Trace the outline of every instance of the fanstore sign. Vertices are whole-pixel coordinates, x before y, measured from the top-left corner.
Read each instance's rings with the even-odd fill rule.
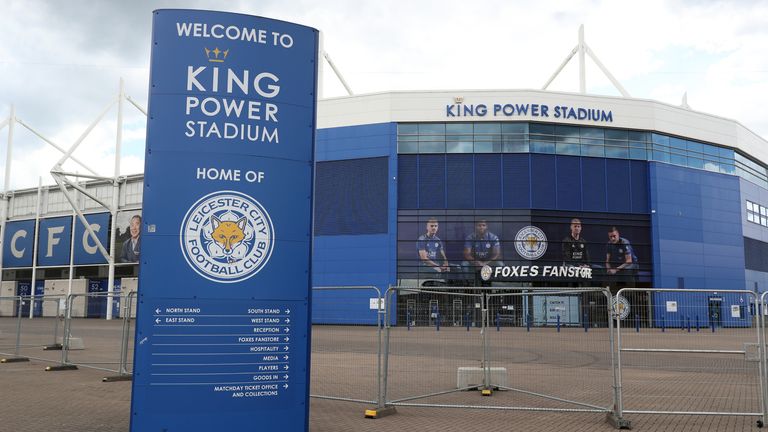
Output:
[[[136,333],[131,424],[131,431],[172,431],[254,430],[254,419],[258,419],[258,430],[302,431],[308,429],[310,302],[311,214],[315,119],[318,32],[311,28],[263,18],[229,13],[182,10],[154,11],[148,123],[139,281],[139,304]]]
[[[543,265],[524,265],[522,266],[500,266],[494,267],[486,266],[481,269],[480,274],[482,279],[486,281],[491,280],[522,280],[529,278],[552,280],[562,279],[581,280],[592,280],[592,269],[588,267]]]

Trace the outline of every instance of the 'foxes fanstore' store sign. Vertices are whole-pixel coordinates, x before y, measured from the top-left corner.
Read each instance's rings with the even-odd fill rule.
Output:
[[[200,431],[223,430],[308,430],[311,216],[318,32],[312,28],[253,16],[215,12],[183,10],[159,10],[154,12],[145,176],[143,233],[131,424],[131,431],[159,430]]]

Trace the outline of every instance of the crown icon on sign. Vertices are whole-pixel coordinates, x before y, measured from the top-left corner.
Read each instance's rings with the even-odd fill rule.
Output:
[[[209,62],[224,62],[224,61],[228,55],[229,51],[228,49],[223,51],[217,47],[212,50],[207,49],[209,48],[204,48],[206,56]]]

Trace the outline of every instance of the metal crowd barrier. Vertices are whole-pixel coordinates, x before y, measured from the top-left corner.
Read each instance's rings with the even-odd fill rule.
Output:
[[[385,295],[387,307],[382,354],[383,359],[382,394],[377,411],[396,406],[604,413],[615,427],[629,427],[617,409],[619,396],[610,291],[603,288],[548,288],[544,289],[495,287],[424,288],[391,286]],[[479,398],[466,390],[480,390],[480,395],[495,397]],[[508,382],[511,376],[515,380],[514,386]],[[584,358],[594,359],[584,365]],[[594,305],[592,298],[601,299]]]
[[[617,410],[619,414],[692,415],[746,417],[758,417],[757,426],[762,428],[766,418],[765,343],[761,318],[754,325],[749,308],[750,303],[757,305],[755,292],[744,290],[666,289],[626,288],[619,290],[616,297],[624,313],[618,315],[617,323],[619,394]],[[760,301],[765,306],[765,293]]]
[[[114,373],[118,375],[105,377],[102,381],[107,382],[129,380],[131,376],[127,369],[128,365],[128,355],[130,340],[130,327],[132,307],[135,291],[133,291],[124,296],[119,293],[95,293],[69,294],[66,299],[65,322],[61,358],[57,365],[45,368],[50,371],[77,369],[79,366]],[[112,308],[115,300],[120,301],[120,330],[118,338],[111,338],[101,335],[91,338],[90,344],[100,343],[96,350],[78,349],[72,346],[73,338],[73,326],[76,327],[80,320],[88,315],[88,303],[94,299],[100,303],[105,302],[107,308]],[[101,329],[95,330],[101,333],[112,331],[118,325],[105,321]],[[74,304],[79,298],[84,300],[81,304],[84,308],[78,310],[80,317],[73,317]],[[119,349],[114,349],[107,344],[114,339],[119,340]],[[113,360],[109,357],[118,351],[118,358]],[[90,357],[84,353],[91,353]]]
[[[768,313],[768,290],[761,294],[757,308],[756,313],[758,317],[757,323],[760,330],[760,339],[758,343],[759,348],[760,370],[761,378],[762,406],[763,415],[761,419],[762,423],[759,427],[768,424],[768,382],[765,381],[768,380],[768,350],[765,332],[766,321],[766,313]]]
[[[483,295],[471,293],[444,291],[437,288],[429,289],[390,287],[385,296],[388,307],[382,355],[384,364],[382,382],[382,401],[377,408],[381,410],[391,406],[423,406],[412,401],[437,397],[472,389],[489,388],[488,376],[480,372],[482,383],[472,383],[456,388],[456,372],[459,367],[470,365],[480,365],[474,370],[476,374],[487,361],[487,351],[483,334],[486,320]],[[437,299],[446,297],[461,301],[461,307],[457,307],[454,313],[442,313]],[[420,295],[428,297],[419,302],[409,302],[404,311],[393,306],[399,296],[410,297]],[[453,355],[443,356],[446,345],[452,347]]]
[[[496,385],[498,389],[512,391],[529,397],[529,407],[547,411],[604,413],[613,415],[617,400],[618,377],[615,373],[616,358],[612,355],[615,345],[610,309],[611,293],[605,288],[549,288],[488,294],[489,302],[489,317],[496,317],[495,329],[489,322],[488,337],[492,346],[500,348],[488,361],[496,365],[504,366],[503,370],[510,370],[516,385]],[[499,300],[521,298],[518,303],[527,304],[527,311],[543,307],[544,315],[537,323],[531,313],[526,314],[517,333],[501,331]],[[521,362],[528,359],[520,356],[526,352],[538,352],[539,359],[534,362]],[[558,382],[568,384],[562,385],[550,385]],[[486,372],[493,367],[489,363]],[[510,346],[515,348],[503,349]]]
[[[318,324],[312,324],[311,387],[310,396],[314,398],[336,400],[369,404],[377,404],[382,400],[381,391],[382,362],[381,347],[384,310],[380,290],[374,286],[330,286],[326,287],[313,287],[313,306],[318,311],[313,313],[313,322]],[[370,309],[370,315],[360,316],[361,307]],[[333,316],[325,316],[320,312],[324,310],[334,310]],[[360,292],[369,293],[367,297],[360,296]],[[375,368],[376,372],[375,376],[371,376],[371,371]],[[343,313],[346,307],[350,309],[348,313]],[[370,301],[370,305],[359,304]],[[368,379],[360,379],[367,376],[371,377]]]
[[[39,295],[25,296],[0,297],[0,302],[10,301],[14,302],[15,333],[13,353],[0,352],[0,355],[9,356],[1,359],[0,363],[8,363],[32,360],[49,361],[50,359],[36,353],[33,349],[52,350],[59,350],[62,345],[58,342],[61,301],[65,298],[63,296],[51,295],[47,296]],[[28,313],[22,310],[28,305],[34,317],[29,320]],[[38,306],[41,315],[34,316]],[[9,346],[0,346],[0,349],[4,350]],[[50,308],[46,307],[51,304]]]
[[[132,365],[129,361],[132,339],[133,306],[136,300],[136,290],[123,295],[116,293],[95,293],[60,295],[0,297],[0,301],[14,301],[14,338],[13,345],[0,345],[1,352],[13,347],[12,353],[0,352],[7,357],[0,360],[0,362],[7,363],[19,361],[36,360],[55,364],[45,369],[49,371],[68,370],[84,367],[116,373],[116,375],[103,378],[104,382],[130,380],[132,373]],[[89,343],[96,344],[93,349],[77,344],[72,332],[77,332],[79,323],[93,322],[84,320],[88,315],[88,300],[99,301],[99,307],[113,307],[113,302],[120,302],[118,314],[121,322],[105,322],[97,327],[90,327],[85,339],[90,338]],[[30,308],[35,308],[36,303],[40,303],[41,315],[35,315],[31,320],[26,311],[22,313],[23,307],[29,304]],[[119,328],[119,337],[109,337],[109,332],[114,330],[116,334]],[[110,346],[111,341],[119,341],[119,346]],[[6,323],[8,317],[1,317],[0,323]],[[119,353],[116,359],[111,358],[115,352]],[[52,326],[52,342],[48,344],[50,336]],[[6,330],[5,325],[0,325],[0,330]],[[33,349],[42,349],[42,353]],[[50,351],[61,351],[55,354]]]
[[[5,363],[19,361],[24,361],[29,360],[20,356],[21,343],[20,343],[22,310],[23,300],[21,296],[7,296],[3,297],[0,297],[0,302],[13,302],[13,305],[9,309],[16,312],[11,315],[5,316],[2,318],[12,318],[16,316],[14,330],[10,332],[11,327],[4,324],[10,323],[10,320],[4,320],[3,325],[0,329],[0,336],[2,336],[2,331],[9,335],[15,334],[12,345],[1,344],[0,348],[4,350],[13,347],[13,353],[0,353],[0,354],[12,356],[0,359],[0,362]]]

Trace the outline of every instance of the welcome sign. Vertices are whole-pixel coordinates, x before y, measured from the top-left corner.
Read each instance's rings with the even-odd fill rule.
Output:
[[[312,28],[264,18],[228,13],[182,10],[161,10],[154,12],[144,197],[131,425],[132,431],[308,430],[311,220],[318,32]]]

